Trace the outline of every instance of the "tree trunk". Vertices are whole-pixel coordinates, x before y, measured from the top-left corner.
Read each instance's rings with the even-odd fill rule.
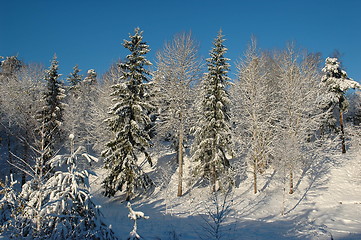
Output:
[[[130,194],[128,191],[126,194],[126,200],[125,201],[129,202],[131,199]]]
[[[26,144],[24,144],[24,161],[27,162],[28,162],[29,156],[28,149],[28,145]],[[23,186],[26,182],[26,175],[24,171],[22,174],[21,186]]]
[[[294,186],[293,181],[294,181],[293,176],[293,172],[291,168],[290,173],[290,183],[289,181],[290,185],[290,189],[289,194],[293,194],[294,192],[294,188],[293,190]]]
[[[178,197],[182,196],[182,187],[183,169],[183,132],[183,125],[181,124],[178,135],[178,166],[179,164],[178,171],[178,190],[177,195]]]
[[[286,197],[286,178],[287,180],[286,171],[286,167],[284,162],[283,164],[283,188],[282,205],[281,214],[283,217],[285,213]]]
[[[345,138],[344,128],[343,119],[343,112],[340,108],[339,118],[340,122],[341,136],[342,148],[342,152],[343,154],[346,153]]]
[[[10,134],[7,134],[7,143],[8,159],[9,163],[12,164],[13,162],[11,151],[11,143]],[[14,172],[13,167],[14,166],[10,165],[10,174],[13,174]]]
[[[254,158],[253,163],[253,177],[254,181],[253,185],[254,189],[254,193],[255,195],[258,191],[257,186],[257,162],[256,158]]]
[[[217,188],[216,190],[216,183],[217,179],[216,172],[215,162],[211,162],[211,190],[212,192],[216,192]]]

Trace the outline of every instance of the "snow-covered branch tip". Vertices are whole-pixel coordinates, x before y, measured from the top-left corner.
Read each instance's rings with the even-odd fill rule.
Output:
[[[143,212],[139,211],[135,211],[133,210],[130,202],[127,203],[127,209],[128,207],[129,211],[128,217],[132,220],[137,221],[135,220],[143,218],[145,219],[149,219],[149,216],[145,216],[145,214]]]
[[[127,240],[134,240],[143,238],[137,233],[137,219],[141,219],[141,218],[145,219],[149,219],[149,216],[145,216],[145,215],[143,212],[139,211],[135,211],[133,210],[130,202],[127,203],[127,209],[128,207],[129,211],[128,217],[132,220],[134,220],[134,223],[133,228],[128,237]]]

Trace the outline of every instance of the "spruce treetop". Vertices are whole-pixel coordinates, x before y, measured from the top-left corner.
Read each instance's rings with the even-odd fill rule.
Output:
[[[46,92],[44,97],[48,107],[50,108],[50,111],[58,111],[60,110],[55,108],[60,105],[62,106],[61,100],[65,97],[65,91],[62,87],[62,82],[58,78],[62,75],[58,73],[58,63],[56,55],[54,55],[53,59],[49,68],[46,72],[45,79],[47,83],[48,92]]]
[[[143,42],[143,31],[136,27],[134,35],[129,34],[130,40],[124,40],[123,46],[129,50],[132,53],[126,56],[128,61],[124,63],[119,64],[120,68],[124,71],[124,75],[120,79],[125,79],[129,78],[139,84],[143,82],[148,82],[149,80],[147,76],[151,74],[143,67],[146,66],[153,65],[150,61],[146,59],[144,55],[150,51],[149,47],[146,42]]]
[[[333,58],[327,57],[325,63],[325,67],[321,70],[326,74],[322,77],[322,81],[326,83],[329,87],[329,90],[336,93],[343,93],[349,89],[352,88],[359,88],[361,84],[359,84],[352,79],[348,77],[347,73],[343,70],[341,69],[340,64],[340,63],[337,58]]]
[[[82,78],[82,75],[79,75],[79,72],[82,70],[78,68],[78,65],[75,65],[73,68],[74,71],[68,76],[67,80],[72,87],[77,85],[77,84],[81,82]]]
[[[228,72],[230,68],[230,64],[228,62],[230,59],[224,57],[224,54],[229,50],[224,46],[223,42],[225,41],[224,36],[223,34],[222,36],[222,30],[220,30],[217,37],[216,38],[213,43],[214,46],[210,52],[211,57],[207,59],[208,65],[209,74],[207,75],[215,76],[215,75],[225,77],[222,79],[227,80],[231,79],[226,75]]]
[[[330,100],[335,103],[340,101],[342,110],[346,110],[348,105],[347,101],[344,97],[347,90],[351,89],[361,88],[360,84],[347,76],[347,73],[341,69],[340,64],[337,58],[332,58],[328,57],[325,61],[325,66],[321,71],[324,72],[324,76],[322,77],[322,81],[326,86],[330,94],[329,95]]]

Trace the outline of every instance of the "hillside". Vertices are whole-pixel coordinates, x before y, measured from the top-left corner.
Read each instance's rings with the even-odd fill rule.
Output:
[[[224,206],[229,207],[220,226],[220,239],[255,239],[259,240],[274,239],[334,239],[351,240],[361,239],[361,191],[359,187],[361,183],[361,158],[357,146],[344,155],[336,154],[326,160],[316,163],[298,179],[294,194],[283,194],[282,180],[277,172],[267,172],[263,177],[259,194],[252,194],[252,178],[250,177],[240,183],[227,197]],[[172,169],[173,175],[162,179],[153,193],[146,197],[132,201],[133,209],[142,211],[151,218],[138,221],[138,233],[145,239],[212,239],[206,233],[212,226],[216,226],[208,213],[215,213],[217,204],[209,193],[209,188],[198,187],[185,193],[183,197],[176,198],[176,169],[168,164],[174,155],[164,154],[156,166],[153,174],[160,174],[162,170]],[[128,211],[122,197],[106,198],[101,195],[101,181],[104,171],[99,169],[98,177],[92,179],[92,191],[96,201],[100,205],[108,223],[112,225],[112,229],[124,240],[132,229],[133,224],[127,217]],[[222,208],[224,196],[218,195],[218,206]],[[283,216],[281,215],[283,203],[285,207]]]

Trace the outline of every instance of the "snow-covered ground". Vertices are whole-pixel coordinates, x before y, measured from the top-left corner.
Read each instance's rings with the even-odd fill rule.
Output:
[[[356,148],[344,155],[336,154],[329,159],[316,164],[295,182],[295,194],[284,193],[280,178],[277,173],[271,172],[264,175],[259,184],[260,192],[253,195],[252,182],[250,177],[244,181],[228,195],[224,205],[229,208],[220,227],[220,239],[255,239],[259,240],[306,239],[323,239],[361,240],[361,157]],[[190,191],[186,189],[183,197],[176,197],[176,190],[177,176],[175,167],[167,163],[174,155],[164,155],[159,161],[153,172],[159,175],[161,171],[170,171],[173,175],[165,176],[157,182],[159,186],[149,196],[132,201],[133,209],[143,212],[151,218],[138,220],[138,233],[145,239],[213,239],[206,233],[215,225],[208,213],[216,213],[215,204],[208,188],[196,188]],[[128,217],[128,210],[121,196],[114,198],[106,198],[101,195],[101,181],[105,170],[100,170],[97,178],[92,178],[92,191],[96,202],[101,205],[106,220],[121,239],[126,239],[133,227],[133,223]],[[222,207],[223,196],[218,196],[218,206]],[[168,187],[161,188],[162,182],[164,187],[169,183]]]

